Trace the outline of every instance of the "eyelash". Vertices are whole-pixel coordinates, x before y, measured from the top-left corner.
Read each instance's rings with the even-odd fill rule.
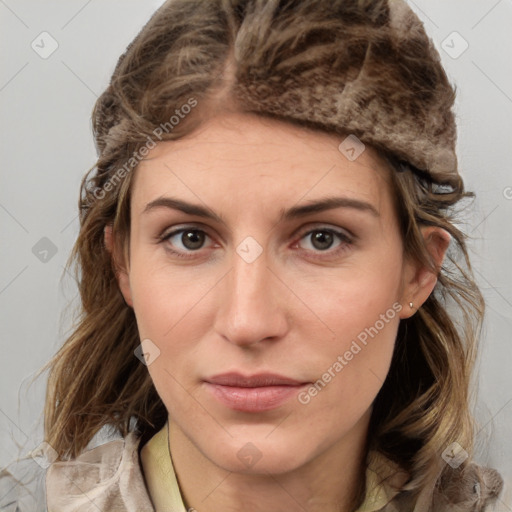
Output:
[[[328,253],[328,258],[334,257],[349,249],[353,242],[352,238],[344,232],[331,228],[319,226],[321,227],[308,230],[300,234],[299,241],[294,243],[294,247],[304,238],[316,232],[327,232],[333,234],[339,238],[341,243],[336,249],[323,251],[314,251],[320,253]],[[212,238],[202,229],[198,228],[195,226],[186,226],[166,234],[158,238],[159,242],[162,243],[166,242],[173,237],[184,232],[191,231],[204,233],[207,237]],[[188,259],[193,258],[193,253],[201,251],[199,250],[195,251],[190,251],[188,255],[184,254],[169,247],[165,249],[177,257]],[[315,257],[318,259],[325,259],[325,257]]]

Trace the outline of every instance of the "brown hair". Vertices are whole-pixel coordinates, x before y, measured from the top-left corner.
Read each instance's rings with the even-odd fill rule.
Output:
[[[386,96],[386,109],[397,131],[410,129],[397,119],[418,120],[409,124],[416,135],[429,124],[450,125],[454,93],[438,61],[430,59],[431,44],[424,33],[415,33],[413,44],[406,48],[392,46],[388,3],[384,1],[174,0],[164,3],[120,57],[109,85],[93,107],[93,127],[99,158],[82,182],[79,204],[80,232],[67,265],[75,264],[82,309],[73,332],[48,365],[50,369],[45,409],[45,438],[62,459],[77,456],[102,427],[109,426],[124,436],[132,430],[147,438],[163,427],[168,414],[154,387],[146,367],[133,355],[140,342],[133,310],[126,305],[116,282],[116,266],[104,244],[104,226],[112,224],[116,245],[129,261],[130,193],[135,167],[148,146],[159,140],[176,140],[194,131],[208,115],[227,107],[252,112],[327,132],[346,133],[347,126],[334,117],[335,98],[326,84],[342,84],[357,77],[356,69],[372,58],[384,67],[394,66],[395,74],[378,78],[377,95]],[[406,254],[440,273],[435,290],[412,318],[401,321],[389,375],[376,399],[370,427],[370,447],[380,450],[411,473],[408,490],[417,490],[440,477],[442,451],[455,440],[471,455],[473,434],[469,395],[470,376],[484,307],[482,297],[472,277],[465,236],[454,224],[455,206],[468,195],[457,173],[421,171],[420,147],[396,137],[383,140],[367,128],[353,125],[348,130],[375,147],[389,162]],[[419,228],[425,225],[442,227],[453,236],[443,268],[435,269]],[[377,116],[376,104],[360,94],[356,112]],[[408,96],[387,95],[399,73],[403,88],[408,83]],[[436,100],[446,111],[438,120],[430,120],[429,110]]]

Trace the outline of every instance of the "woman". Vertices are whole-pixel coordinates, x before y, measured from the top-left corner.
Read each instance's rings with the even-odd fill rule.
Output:
[[[120,58],[109,86],[94,106],[93,123],[99,157],[94,170],[83,179],[80,202],[81,228],[73,255],[77,262],[83,311],[76,329],[52,361],[45,413],[46,439],[56,458],[45,479],[49,512],[97,510],[159,511],[403,511],[483,510],[498,497],[502,484],[499,473],[471,462],[474,429],[469,400],[469,384],[484,304],[472,276],[463,233],[455,226],[454,207],[469,196],[458,172],[455,150],[454,92],[420,21],[402,0],[213,0],[170,0],[160,8]],[[123,437],[86,451],[94,434],[107,425]]]

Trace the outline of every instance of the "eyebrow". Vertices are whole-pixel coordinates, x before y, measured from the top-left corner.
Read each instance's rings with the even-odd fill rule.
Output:
[[[377,218],[381,215],[372,204],[358,199],[346,197],[328,197],[301,205],[292,207],[288,210],[280,209],[280,221],[287,221],[313,214],[337,208],[349,208],[369,213]],[[144,214],[155,209],[164,208],[178,210],[184,213],[213,220],[224,225],[225,221],[215,213],[206,207],[170,197],[160,197],[147,204],[142,213]]]
[[[346,197],[328,197],[323,199],[309,202],[303,205],[293,207],[287,210],[281,210],[281,220],[291,220],[297,218],[306,216],[310,214],[338,208],[350,208],[369,213],[378,218],[380,215],[376,208],[370,203],[358,199]]]

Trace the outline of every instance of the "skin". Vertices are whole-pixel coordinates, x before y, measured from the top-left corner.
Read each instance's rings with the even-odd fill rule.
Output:
[[[388,372],[400,319],[412,316],[433,290],[437,275],[403,257],[403,247],[389,185],[388,169],[370,146],[352,163],[337,148],[344,138],[249,114],[223,113],[205,122],[196,133],[177,141],[159,143],[136,171],[131,204],[130,262],[120,260],[119,285],[127,304],[134,308],[141,339],[150,339],[161,352],[147,368],[169,413],[171,454],[186,505],[202,512],[247,510],[253,512],[303,510],[328,512],[353,510],[357,490],[364,476],[365,445],[372,404]],[[233,370],[248,375],[270,371],[312,384],[322,377],[364,329],[374,325],[394,305],[399,310],[378,332],[306,405],[294,397],[273,410],[256,413],[234,411],[214,398],[202,379]],[[280,220],[281,211],[329,196],[344,196],[369,203],[375,210],[340,207],[285,221]],[[166,195],[209,208],[222,218],[223,223],[159,206],[144,212],[147,204]],[[431,226],[423,231],[428,248],[440,266],[449,242],[449,234]],[[191,249],[180,233],[163,242],[158,238],[184,226],[204,231],[204,245]],[[249,236],[256,240],[263,252],[249,264],[235,249]],[[349,242],[334,235],[331,243],[315,244],[315,229],[326,235],[332,228],[350,237]],[[245,446],[260,459],[250,466],[236,455]],[[112,230],[105,228],[105,243],[112,249]],[[189,259],[175,256],[170,249],[189,255]]]

